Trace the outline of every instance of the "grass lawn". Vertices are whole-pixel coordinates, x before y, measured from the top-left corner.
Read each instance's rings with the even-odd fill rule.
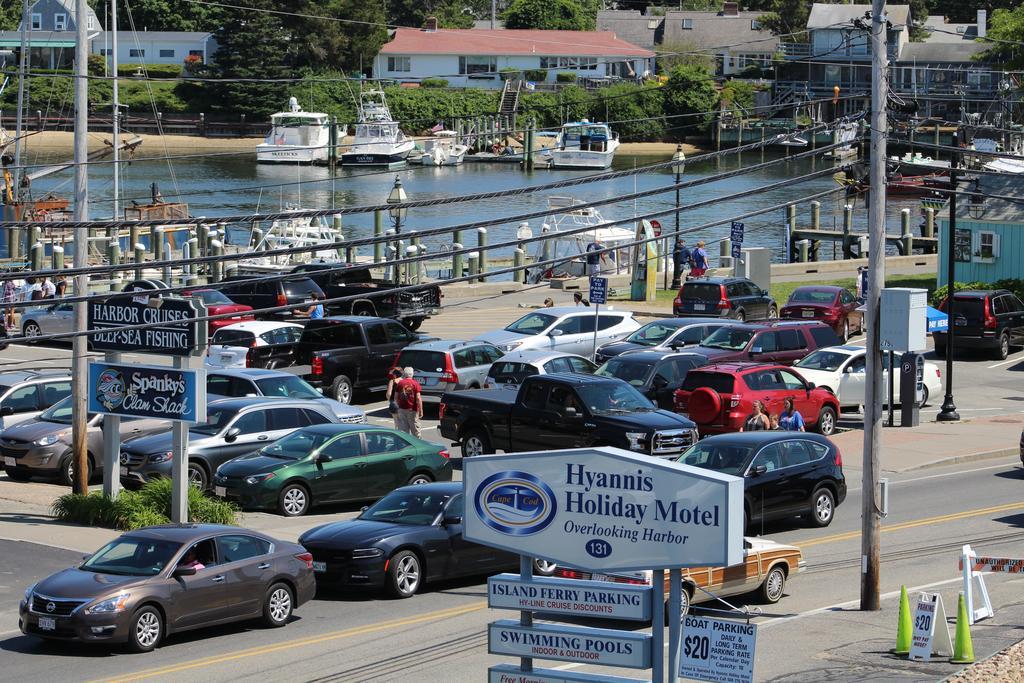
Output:
[[[820,282],[795,281],[777,282],[773,283],[770,288],[771,295],[780,306],[784,305],[793,291],[798,287],[815,284],[847,287],[852,293],[855,283],[854,278],[842,278],[834,280],[824,280]],[[930,297],[936,288],[936,276],[932,274],[921,274],[919,275],[904,275],[889,277],[886,281],[886,287],[902,287],[927,289]],[[662,290],[658,289],[656,302],[658,308],[671,309],[672,302],[677,294],[677,290]],[[615,297],[620,301],[628,301],[628,289],[621,287],[620,291],[627,296]]]

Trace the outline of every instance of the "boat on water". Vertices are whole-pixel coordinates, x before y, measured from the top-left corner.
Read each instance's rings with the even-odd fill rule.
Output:
[[[889,159],[902,167],[905,166],[920,167],[930,169],[933,173],[937,171],[946,172],[950,169],[950,162],[945,160],[936,159],[919,153],[909,152],[901,156],[893,156]]]
[[[378,166],[390,166],[404,163],[415,146],[414,141],[406,137],[391,114],[383,91],[369,90],[360,93],[358,122],[355,127],[355,135],[350,149],[341,155],[341,165]]]
[[[341,233],[332,227],[328,219],[323,217],[293,216],[286,215],[272,222],[261,236],[257,231],[258,225],[253,224],[248,241],[252,246],[253,257],[245,259],[241,264],[250,268],[263,266],[270,270],[274,270],[319,259],[335,260],[339,258],[338,244],[342,239]],[[310,250],[287,254],[263,254],[263,252],[289,248],[311,248]],[[282,213],[299,213],[305,209],[294,206],[287,206]],[[312,249],[323,245],[324,249]]]
[[[554,146],[541,152],[552,168],[581,169],[606,169],[611,167],[615,153],[620,144],[617,136],[606,123],[592,123],[585,119],[581,121],[563,124]]]
[[[327,163],[329,156],[331,139],[329,118],[327,114],[302,111],[295,97],[289,97],[289,111],[276,113],[271,116],[271,129],[262,143],[258,144],[256,150],[258,163]]]
[[[447,130],[441,130],[434,133],[434,137],[424,140],[424,153],[415,159],[421,164],[427,166],[453,166],[462,164],[469,147],[458,142],[458,135],[455,131]]]
[[[553,212],[542,225],[541,234],[547,238],[537,242],[538,246],[534,261],[547,264],[527,270],[526,278],[528,283],[538,283],[550,280],[564,279],[586,276],[586,249],[589,244],[599,241],[605,249],[614,249],[605,261],[603,272],[626,272],[628,268],[630,243],[636,240],[635,232],[631,229],[608,223],[595,207],[576,207],[580,203],[573,197],[553,196],[548,198],[548,205]],[[532,237],[523,234],[523,238]]]

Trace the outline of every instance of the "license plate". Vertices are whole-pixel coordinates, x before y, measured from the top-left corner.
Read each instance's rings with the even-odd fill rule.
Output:
[[[312,563],[314,572],[327,572],[326,562],[318,561],[313,561]]]
[[[122,466],[121,468],[120,466],[120,476],[124,477],[128,476],[128,472],[129,472],[127,467]]]
[[[801,315],[805,318],[813,318],[815,312],[811,311],[803,311]]]
[[[226,497],[226,488],[222,486],[215,486],[214,489],[215,495],[221,497]]]
[[[591,581],[602,582],[609,582],[611,578],[606,575],[595,573],[591,576]]]
[[[962,327],[968,326],[967,325],[967,319],[958,317],[959,318],[956,318],[954,322],[955,326]]]
[[[232,361],[232,355],[228,354],[222,354],[221,353],[220,358],[221,363],[228,363]]]
[[[46,617],[39,617],[38,622],[38,627],[42,630],[46,630],[51,631],[55,630],[56,626],[56,622],[54,618]]]
[[[704,304],[693,304],[693,309],[697,311],[704,311],[706,308]]]
[[[4,465],[7,466],[13,467],[17,465],[16,459],[12,457],[4,457]]]

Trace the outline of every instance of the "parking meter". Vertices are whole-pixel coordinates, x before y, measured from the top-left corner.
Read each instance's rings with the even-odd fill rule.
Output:
[[[900,360],[900,381],[901,427],[911,427],[918,426],[920,422],[919,405],[924,395],[924,359],[922,354],[914,352],[908,352],[901,355]]]

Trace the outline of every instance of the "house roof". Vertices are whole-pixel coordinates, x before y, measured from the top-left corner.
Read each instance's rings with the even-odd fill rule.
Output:
[[[870,13],[872,8],[871,4],[841,5],[814,3],[807,22],[807,29],[820,29],[850,25],[854,19],[863,18],[866,12]],[[887,5],[886,10],[889,20],[894,27],[906,26],[910,18],[910,10],[909,5]]]
[[[123,40],[134,41],[136,36],[140,42],[144,42],[148,40],[159,41],[202,41],[212,36],[211,32],[204,32],[152,31],[141,31],[137,32],[129,31],[118,31],[118,37]],[[100,32],[99,36],[102,37],[106,32]]]
[[[707,49],[734,46],[732,52],[774,52],[780,40],[769,31],[753,29],[754,22],[765,13],[759,12],[740,12],[736,15],[725,15],[715,12],[687,11],[666,11],[663,44],[670,46],[676,44],[692,44],[698,49]],[[683,29],[684,19],[689,19],[691,28]]]
[[[1024,191],[1020,175],[1012,174],[996,175],[978,174],[978,191],[987,195],[995,195],[1019,198],[1015,201],[986,197],[983,202],[984,212],[979,219],[970,216],[970,202],[966,200],[959,201],[957,207],[957,222],[1006,222],[1015,223],[1019,226],[1024,225],[1022,221],[1021,204],[1024,200]],[[975,184],[973,180],[959,182],[959,191],[975,191]],[[944,218],[948,219],[949,208],[947,203]]]
[[[527,54],[565,56],[653,57],[654,53],[618,38],[611,31],[560,31],[505,29],[439,29],[435,31],[407,28],[397,28],[391,41],[382,47],[380,54],[494,55],[494,56]]]
[[[958,63],[975,63],[980,67],[984,63],[974,61],[974,56],[983,52],[991,46],[984,43],[964,40],[959,43],[934,43],[928,42],[910,43],[903,49],[898,62],[904,64],[908,62],[953,64]]]
[[[597,14],[597,29],[603,31],[612,31],[617,36],[635,45],[645,48],[652,48],[659,43],[660,34],[664,26],[664,17],[644,15],[639,10],[599,10]]]
[[[977,36],[977,24],[966,24],[946,23],[943,17],[928,17],[923,27],[929,32],[924,42],[931,43],[960,43],[966,40],[974,40]]]

